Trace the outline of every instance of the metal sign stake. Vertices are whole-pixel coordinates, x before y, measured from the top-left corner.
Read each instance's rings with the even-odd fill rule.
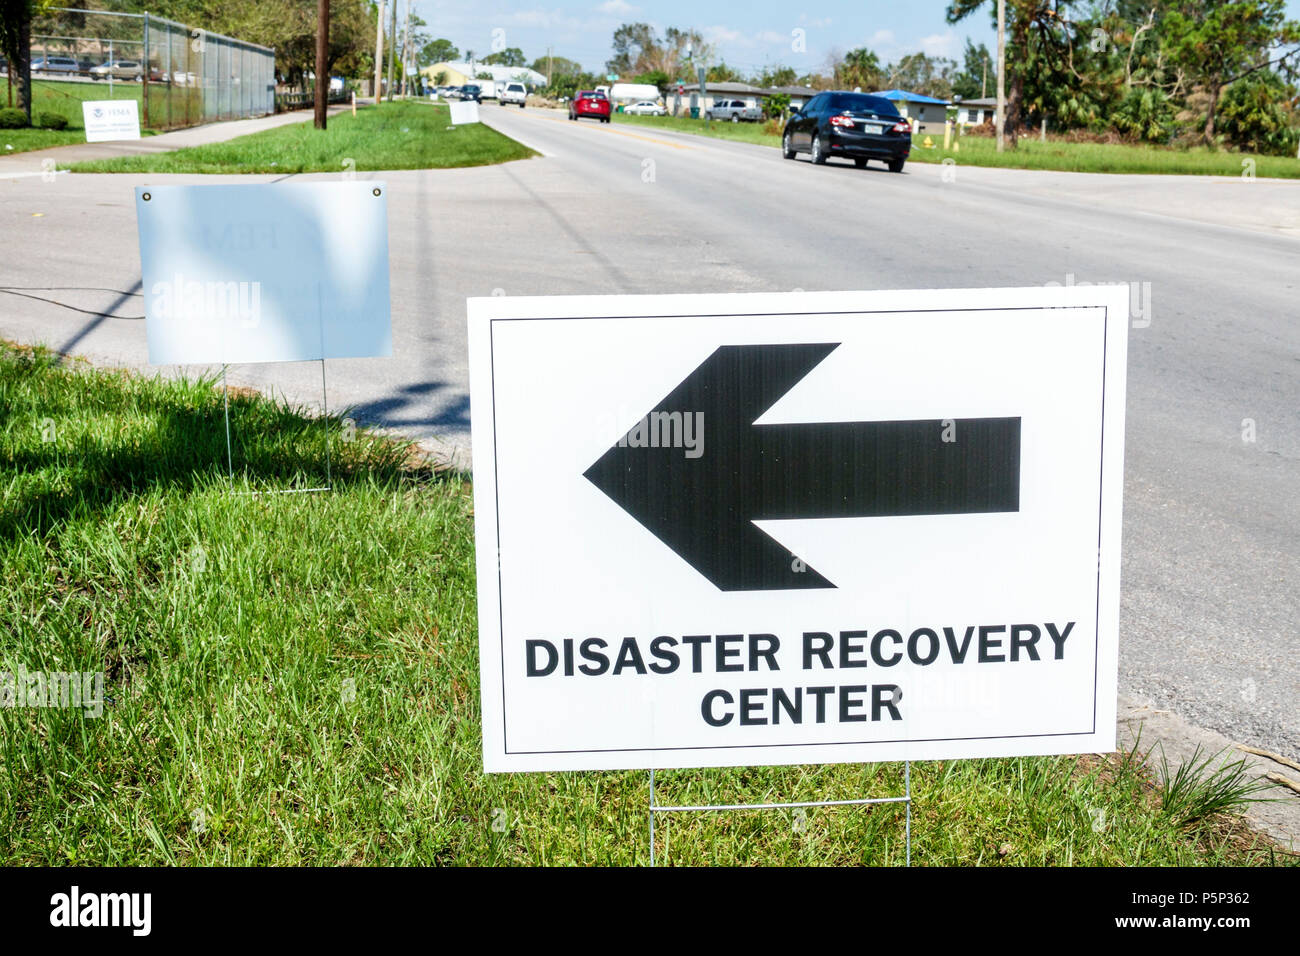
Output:
[[[839,800],[775,802],[747,804],[716,804],[668,806],[655,803],[655,769],[649,770],[649,822],[650,866],[656,866],[655,845],[655,814],[677,812],[707,812],[853,806],[898,803],[905,803],[905,852],[906,866],[910,867],[911,855],[911,816],[910,761],[904,761],[905,795],[896,797],[862,798]]]
[[[322,422],[326,464],[326,485],[312,488],[292,488],[231,492],[240,495],[315,493],[332,491],[332,460],[327,397],[327,387],[324,358],[320,358],[322,385]],[[222,372],[223,400],[228,466],[228,477],[233,482],[233,462],[229,410],[227,376],[226,371],[229,366],[223,365]]]

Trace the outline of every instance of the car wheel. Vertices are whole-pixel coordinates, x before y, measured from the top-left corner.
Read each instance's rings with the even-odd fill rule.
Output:
[[[519,105],[520,110],[525,108],[525,103],[521,102]]]
[[[900,173],[903,171],[905,163],[905,159],[889,160],[888,167],[891,173]]]
[[[866,167],[868,160],[864,158],[855,158],[854,161],[855,165],[858,169],[862,169]]]
[[[782,147],[783,157],[788,160],[795,158],[796,152],[792,145],[792,137],[787,130],[783,136]]]
[[[822,151],[821,139],[819,134],[815,134],[811,143],[811,161],[815,164],[821,165],[826,163],[827,158]]]

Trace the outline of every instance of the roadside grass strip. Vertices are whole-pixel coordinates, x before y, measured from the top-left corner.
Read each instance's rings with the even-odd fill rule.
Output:
[[[364,171],[443,168],[488,165],[536,156],[535,152],[481,123],[452,127],[447,107],[414,101],[396,102],[359,109],[355,117],[345,112],[330,117],[325,132],[316,130],[310,121],[283,126],[210,145],[189,147],[171,152],[78,162],[67,166],[74,172],[122,173],[249,174],[291,174],[321,172],[344,174]]]
[[[1203,175],[1269,178],[1300,178],[1300,158],[1259,155],[1203,148],[1181,149],[1148,145],[1074,143],[1053,139],[1041,143],[1034,133],[1021,138],[1017,146],[998,154],[995,139],[985,136],[955,136],[952,141],[957,148],[943,149],[943,129],[929,136],[932,146],[925,147],[926,136],[915,136],[909,162],[941,163],[947,160],[962,165],[1094,173]],[[764,123],[712,122],[708,129],[703,119],[615,114],[615,122],[780,148],[780,134],[766,131]]]

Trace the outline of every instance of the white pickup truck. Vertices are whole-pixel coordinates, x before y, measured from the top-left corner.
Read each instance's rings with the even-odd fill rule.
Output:
[[[527,89],[524,83],[518,82],[507,82],[500,87],[499,96],[499,103],[503,105],[512,104],[517,104],[520,108],[524,108],[527,95]]]
[[[712,120],[729,120],[733,122],[747,121],[756,122],[762,120],[762,111],[757,107],[748,107],[742,99],[721,99],[714,102],[706,111],[706,118]]]

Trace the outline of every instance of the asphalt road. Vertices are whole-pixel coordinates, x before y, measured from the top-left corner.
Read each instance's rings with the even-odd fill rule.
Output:
[[[484,106],[484,120],[546,154],[543,158],[486,168],[385,174],[389,196],[395,351],[392,359],[329,362],[329,406],[353,405],[360,419],[398,428],[469,464],[465,297],[494,294],[707,292],[1013,286],[1089,281],[1136,283],[1139,318],[1130,335],[1120,689],[1230,737],[1300,758],[1300,428],[1300,327],[1296,285],[1300,262],[1300,183],[1178,177],[1095,177],[956,167],[951,183],[937,166],[910,165],[904,174],[782,161],[777,151],[611,124],[571,123],[554,113]],[[192,177],[63,176],[0,180],[0,216],[7,248],[0,285],[83,287],[83,291],[32,292],[95,312],[142,315],[131,186]],[[144,365],[143,322],[85,315],[29,299],[0,294],[0,333],[125,365]],[[316,365],[240,367],[231,378],[313,402],[321,393]],[[1242,440],[1245,419],[1254,422],[1255,441]]]

